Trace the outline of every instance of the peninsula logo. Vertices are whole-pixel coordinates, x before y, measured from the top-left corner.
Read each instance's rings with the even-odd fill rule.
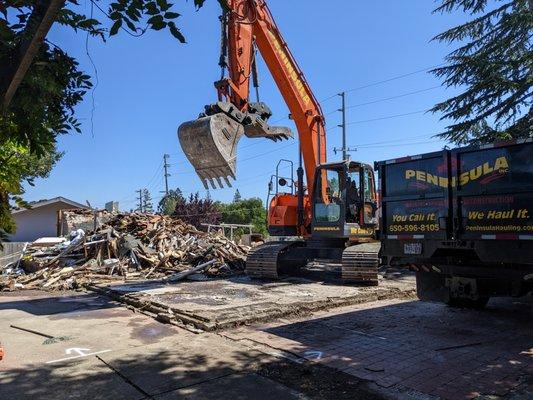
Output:
[[[509,170],[509,164],[507,159],[504,155],[495,159],[494,162],[486,162],[460,174],[459,179],[459,185],[464,186],[470,182],[479,180],[480,184],[487,184],[501,178],[507,174]],[[457,184],[455,175],[451,180],[447,177],[432,174],[426,171],[407,169],[405,172],[405,179],[411,181],[416,184],[417,187],[432,185],[447,188],[451,182],[451,186],[456,186]]]

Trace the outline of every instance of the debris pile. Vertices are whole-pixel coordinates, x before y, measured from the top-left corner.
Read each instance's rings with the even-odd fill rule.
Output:
[[[202,272],[211,276],[226,276],[244,272],[246,255],[250,248],[236,243],[219,234],[200,231],[178,219],[166,216],[138,213],[130,214],[114,214],[103,224],[94,231],[87,234],[81,229],[72,231],[69,240],[47,246],[31,244],[23,251],[19,260],[5,267],[0,276],[0,290],[31,289],[62,290],[78,288],[89,284],[148,279],[179,280],[193,273]],[[72,211],[80,214],[92,212],[85,210]]]

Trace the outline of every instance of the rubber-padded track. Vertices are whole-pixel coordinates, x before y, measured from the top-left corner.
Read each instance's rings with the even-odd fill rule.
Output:
[[[358,282],[370,285],[378,285],[378,277],[379,259],[378,255],[380,247],[380,243],[364,243],[347,247],[343,252],[342,257],[342,279],[347,282]]]
[[[294,243],[286,241],[284,242],[268,242],[257,247],[248,254],[246,262],[246,271],[247,275],[253,278],[261,278],[278,279],[278,258],[281,253]]]

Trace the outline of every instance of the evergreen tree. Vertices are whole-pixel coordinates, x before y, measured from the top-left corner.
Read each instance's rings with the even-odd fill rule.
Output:
[[[238,189],[236,189],[233,200],[233,203],[237,203],[241,201],[242,199],[242,197]]]
[[[148,189],[143,189],[142,198],[142,200],[143,212],[148,213],[152,213],[154,212],[152,200],[151,195]]]
[[[446,57],[447,65],[437,68],[432,71],[437,77],[443,78],[445,86],[465,88],[462,93],[435,105],[430,111],[443,113],[442,119],[453,121],[440,136],[457,144],[474,143],[484,143],[502,139],[528,138],[533,136],[533,113],[532,102],[533,64],[531,34],[533,23],[533,0],[439,0],[441,4],[434,12],[451,12],[457,10],[468,13],[473,16],[473,20],[447,30],[432,39],[449,44],[457,42],[460,46]]]

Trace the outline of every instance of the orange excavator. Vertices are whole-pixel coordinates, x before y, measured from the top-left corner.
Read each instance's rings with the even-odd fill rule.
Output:
[[[252,138],[267,138],[275,141],[289,139],[292,135],[290,128],[269,125],[268,120],[273,113],[265,103],[251,101],[249,95],[251,83],[257,88],[256,47],[260,52],[290,111],[298,132],[300,155],[300,164],[297,170],[297,180],[291,179],[293,190],[287,193],[277,191],[269,203],[268,216],[268,229],[271,236],[287,237],[292,235],[296,240],[270,241],[256,248],[249,254],[246,264],[247,273],[252,277],[276,279],[281,274],[294,274],[308,262],[318,259],[342,262],[342,278],[347,281],[356,281],[377,285],[378,253],[380,245],[376,240],[377,219],[376,215],[377,203],[373,169],[370,165],[350,160],[327,162],[325,119],[320,106],[296,61],[292,55],[275,22],[265,0],[222,0],[221,33],[222,38],[220,65],[222,69],[221,79],[215,83],[218,99],[216,103],[205,106],[205,111],[195,120],[183,123],[178,130],[180,145],[206,188],[227,185],[231,186],[230,180],[236,176],[236,145],[243,135]],[[276,175],[277,182],[283,186],[288,180]]]

